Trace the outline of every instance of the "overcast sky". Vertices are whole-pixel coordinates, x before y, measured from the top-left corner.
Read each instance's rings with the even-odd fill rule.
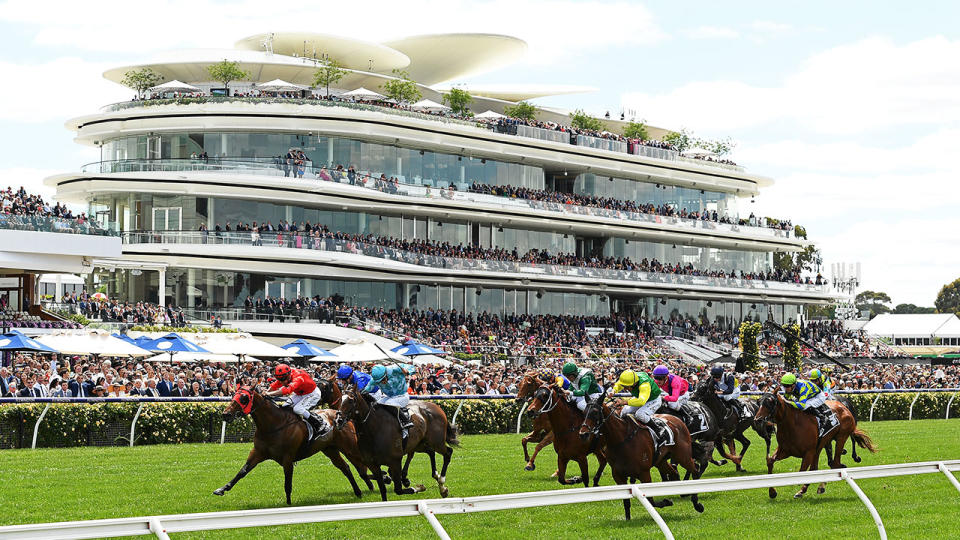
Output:
[[[282,10],[259,1],[176,0],[162,3],[18,1],[0,2],[0,138],[0,169],[5,183],[43,191],[42,178],[97,160],[96,151],[76,145],[62,123],[70,117],[92,113],[105,104],[131,98],[131,92],[100,77],[104,69],[136,61],[159,50],[189,47],[229,47],[240,37],[267,31],[319,31],[378,41],[411,34],[467,31],[511,34],[529,42],[528,56],[514,66],[456,83],[580,84],[599,88],[596,93],[544,99],[541,104],[616,114],[624,105],[634,109],[650,124],[675,129],[685,127],[704,137],[732,137],[739,143],[733,157],[751,171],[773,177],[778,182],[751,205],[760,214],[788,217],[805,226],[828,262],[862,262],[864,288],[887,291],[896,302],[930,305],[941,285],[960,276],[960,196],[960,2],[755,2],[456,1],[352,2],[303,2]]]

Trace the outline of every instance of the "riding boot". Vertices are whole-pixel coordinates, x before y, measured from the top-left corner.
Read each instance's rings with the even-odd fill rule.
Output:
[[[822,437],[827,434],[829,430],[833,428],[831,418],[832,412],[826,404],[823,404],[813,409],[818,419],[819,424],[818,437]]]
[[[412,422],[410,422],[409,415],[406,407],[397,407],[398,421],[401,429],[402,441],[402,449],[405,453],[406,450],[409,428],[413,426]]]
[[[327,434],[328,427],[317,417],[315,415],[311,414],[308,419],[308,421],[314,429],[314,438],[321,438]]]
[[[654,445],[657,449],[668,441],[668,436],[666,432],[666,427],[665,422],[659,421],[658,419],[651,417],[651,419],[644,425],[652,429],[655,436]]]

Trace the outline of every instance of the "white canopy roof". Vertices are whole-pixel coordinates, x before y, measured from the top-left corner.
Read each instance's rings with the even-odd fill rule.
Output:
[[[199,92],[201,89],[192,85],[177,80],[173,80],[168,82],[149,88],[150,91],[155,92]]]
[[[447,106],[428,99],[424,99],[415,103],[411,107],[415,109],[434,110],[446,110],[451,108]]]
[[[341,94],[342,97],[349,97],[358,99],[377,100],[385,99],[385,96],[376,92],[362,87]]]
[[[373,362],[385,360],[394,360],[400,362],[408,362],[408,359],[391,352],[389,348],[385,347],[380,347],[368,341],[352,340],[346,344],[339,346],[330,351],[335,354],[344,362]],[[328,357],[318,357],[318,359],[323,359]]]
[[[287,357],[291,354],[279,347],[253,337],[248,333],[186,333],[181,336],[208,351],[214,356],[227,355],[233,356],[232,360],[236,360],[235,356],[246,356],[270,358]],[[134,338],[145,335],[153,339],[161,337],[167,333],[159,333],[131,332],[127,334]],[[169,353],[166,357],[169,361]],[[225,361],[223,360],[210,360],[214,361]]]
[[[105,356],[145,356],[154,354],[123,340],[112,337],[109,332],[98,330],[75,330],[57,332],[37,338],[38,341],[64,354],[89,354]]]
[[[953,314],[880,314],[863,326],[863,330],[869,335],[887,337],[918,337],[922,338],[939,337],[960,337],[960,318]]]
[[[256,85],[256,88],[262,91],[279,92],[294,92],[304,90],[305,87],[292,83],[283,80],[278,78],[264,83],[260,83]]]
[[[485,111],[485,112],[475,115],[474,118],[489,118],[493,119],[500,118],[505,118],[505,115],[489,110]]]
[[[172,362],[218,362],[227,363],[240,361],[239,356],[228,354],[197,353],[193,352],[177,352],[173,354]],[[168,353],[161,353],[144,359],[144,361],[151,362],[171,362],[171,355]],[[243,361],[257,360],[249,357]]]

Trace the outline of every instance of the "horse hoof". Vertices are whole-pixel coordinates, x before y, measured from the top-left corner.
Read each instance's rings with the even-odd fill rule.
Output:
[[[804,494],[801,490],[794,495],[794,499],[801,499],[803,496]]]
[[[424,485],[420,484],[418,484],[413,488],[415,493],[417,493],[424,492],[426,489]]]
[[[671,499],[662,499],[662,500],[659,507],[661,508],[673,506],[673,503]]]
[[[769,488],[769,496],[771,499],[775,499],[776,498],[778,494],[776,490],[773,488]]]
[[[534,464],[528,464],[523,468],[527,471],[534,471],[536,468]]]
[[[854,459],[854,460],[856,463],[860,463],[861,462],[861,458],[859,456],[855,456]]]
[[[825,487],[818,487],[817,492],[818,495],[821,495],[825,493]]]
[[[694,504],[694,509],[699,513],[703,513],[704,511],[704,506],[700,503],[698,502]]]
[[[358,489],[354,491],[354,493],[355,497],[360,498],[362,497],[362,492]]]
[[[449,492],[448,488],[444,487],[443,486],[440,490],[441,497],[444,498],[448,497],[449,493]]]
[[[567,481],[568,484],[577,484],[582,482],[582,477],[578,476],[570,477]]]
[[[555,470],[553,474],[552,473],[551,478],[555,478],[558,477],[559,474],[558,471]]]
[[[225,492],[225,489],[223,488],[219,488],[215,490],[214,490],[213,494],[219,496],[224,496]]]
[[[403,478],[402,483],[404,487],[410,487],[411,482],[410,482],[408,478]]]
[[[384,475],[383,477],[383,481],[384,485],[390,485],[392,482],[392,478],[388,475]]]
[[[722,459],[716,463],[716,465],[721,466],[725,465],[727,462],[727,460],[726,459]]]

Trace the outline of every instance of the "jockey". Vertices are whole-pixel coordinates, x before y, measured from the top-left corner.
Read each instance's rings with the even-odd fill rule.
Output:
[[[823,393],[828,400],[834,400],[835,398],[832,392],[833,388],[833,382],[828,373],[824,370],[816,369],[817,368],[811,370],[809,377],[810,382],[816,385]]]
[[[336,378],[346,384],[353,384],[356,388],[361,390],[365,389],[371,380],[371,376],[360,371],[356,371],[350,366],[346,364],[341,364],[336,373]],[[376,397],[380,392],[379,387],[375,386],[370,393]]]
[[[658,365],[653,371],[653,379],[662,392],[662,399],[668,408],[679,413],[682,420],[686,420],[682,407],[689,399],[689,384],[684,378],[669,373],[669,369],[663,365]]]
[[[743,411],[742,406],[739,401],[740,391],[735,375],[732,373],[724,373],[724,369],[718,365],[711,368],[710,374],[715,383],[715,390],[719,398],[725,402],[737,414],[739,418],[743,416]]]
[[[406,407],[409,403],[409,396],[407,392],[407,385],[406,376],[415,370],[410,366],[403,366],[398,364],[387,366],[379,364],[373,367],[370,380],[361,391],[365,393],[370,393],[375,399],[378,404],[394,407],[397,411],[402,434],[402,447],[405,449],[409,428],[413,426]]]
[[[786,402],[791,406],[809,413],[817,418],[819,427],[819,436],[822,437],[834,428],[831,421],[832,412],[825,403],[826,399],[819,387],[808,381],[798,380],[794,374],[786,373],[780,380]]]
[[[274,367],[274,376],[276,380],[270,385],[269,390],[263,395],[272,397],[282,395],[288,397],[294,411],[314,427],[316,436],[322,436],[328,428],[310,413],[310,409],[317,405],[321,399],[321,394],[316,384],[311,376],[303,370],[292,368],[284,362]]]
[[[563,365],[562,374],[570,383],[572,390],[565,390],[568,399],[575,399],[576,406],[581,411],[585,410],[588,398],[591,400],[596,399],[602,392],[596,380],[594,375],[590,369],[580,369],[572,362],[568,362]]]
[[[647,373],[630,370],[626,370],[620,376],[613,388],[614,394],[625,390],[633,396],[625,401],[625,405],[621,411],[621,418],[633,414],[640,423],[652,429],[656,434],[657,441],[666,441],[668,436],[665,431],[666,426],[653,421],[653,416],[662,405],[661,391],[659,387]]]

